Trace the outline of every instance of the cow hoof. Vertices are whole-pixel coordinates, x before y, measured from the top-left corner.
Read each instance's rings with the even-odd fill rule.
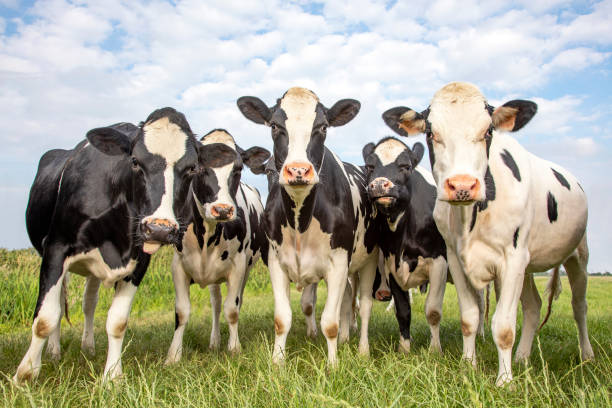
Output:
[[[62,352],[49,350],[49,359],[54,362],[58,362],[61,358],[61,353]]]
[[[95,348],[92,344],[91,346],[87,345],[82,345],[81,349],[82,351],[86,356],[93,357],[95,356]]]
[[[582,361],[587,361],[594,360],[595,358],[594,353],[592,349],[588,349],[590,350],[583,350],[581,354]]]
[[[496,381],[496,386],[500,387],[504,387],[511,383],[513,378],[512,379],[512,375],[508,373],[504,373],[504,374],[499,375]]]
[[[528,353],[521,352],[517,351],[514,358],[514,362],[522,364],[527,365],[529,364],[530,354]]]
[[[365,344],[367,345],[360,345],[359,348],[359,355],[364,358],[369,358],[370,354],[369,345]]]
[[[209,349],[212,351],[218,351],[220,346],[220,340],[218,339],[211,339],[209,346]]]
[[[430,352],[436,354],[442,354],[442,349],[440,345],[441,344],[431,344],[429,348]]]
[[[409,354],[410,352],[410,340],[404,339],[405,338],[400,338],[400,341],[398,345],[398,352],[399,352],[403,354]]]
[[[233,355],[237,355],[241,353],[241,347],[240,343],[238,343],[232,347],[228,347],[228,349],[229,353]]]
[[[307,337],[311,338],[312,339],[316,339],[318,334],[318,332],[316,328],[313,329],[307,328]]]

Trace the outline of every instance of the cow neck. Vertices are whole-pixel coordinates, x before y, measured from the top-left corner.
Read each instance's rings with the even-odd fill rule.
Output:
[[[281,185],[281,195],[284,209],[289,226],[297,232],[299,233],[303,233],[308,229],[314,213],[317,185],[302,189],[305,191],[299,191],[298,194],[291,194]]]

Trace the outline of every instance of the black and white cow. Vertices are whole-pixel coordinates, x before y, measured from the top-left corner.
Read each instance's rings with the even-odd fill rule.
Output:
[[[582,359],[593,358],[593,351],[588,336],[586,321],[587,304],[586,299],[588,249],[586,240],[587,202],[585,194],[575,177],[559,166],[530,154],[506,132],[520,130],[536,113],[537,105],[531,101],[513,100],[496,109],[490,106],[478,88],[469,83],[453,82],[437,91],[427,109],[420,113],[406,107],[396,107],[382,114],[384,121],[401,136],[426,133],[433,174],[437,187],[437,200],[434,215],[437,226],[445,240],[450,271],[457,289],[461,313],[461,325],[464,337],[463,357],[475,363],[475,335],[478,324],[478,308],[474,289],[481,289],[493,280],[499,285],[499,298],[491,326],[499,357],[498,386],[512,380],[511,355],[514,342],[518,301],[522,302],[524,318],[522,334],[515,358],[520,361],[528,361],[534,336],[539,324],[541,301],[534,282],[532,273],[564,265],[572,290],[572,305],[578,329]]]
[[[228,351],[239,352],[238,322],[239,312],[243,299],[243,292],[250,270],[267,247],[267,240],[261,225],[263,209],[260,196],[256,189],[240,181],[243,164],[256,169],[262,168],[270,153],[262,148],[254,147],[245,151],[238,147],[231,135],[223,129],[216,129],[201,138],[202,145],[199,149],[200,167],[192,180],[189,198],[180,212],[181,218],[188,226],[182,241],[182,248],[175,251],[172,267],[176,298],[175,333],[167,355],[166,364],[177,362],[181,359],[183,334],[190,314],[189,286],[194,283],[203,288],[210,285],[212,313],[212,327],[209,347],[216,350],[220,344],[219,318],[221,307],[221,297],[220,282],[227,281],[227,294],[223,309],[229,328]]]
[[[375,221],[380,230],[378,244],[384,259],[384,276],[388,276],[400,331],[399,351],[406,352],[410,350],[410,334],[411,312],[409,289],[419,287],[429,281],[430,287],[425,304],[425,312],[431,333],[431,350],[441,351],[439,331],[447,273],[446,248],[444,241],[437,229],[433,217],[436,198],[435,183],[430,173],[418,166],[424,152],[424,146],[419,143],[415,144],[412,150],[399,140],[389,137],[381,140],[376,144],[370,143],[363,148],[363,157],[365,162],[369,196],[375,211]]]
[[[185,201],[198,158],[196,141],[184,115],[171,108],[163,108],[153,112],[139,128],[121,125],[93,129],[87,133],[87,140],[80,143],[71,151],[54,150],[43,155],[30,195],[26,216],[28,231],[34,245],[42,255],[38,298],[32,328],[32,341],[13,378],[17,382],[35,378],[40,371],[42,350],[47,336],[57,330],[62,313],[61,290],[65,275],[69,272],[94,277],[106,286],[115,285],[115,294],[107,317],[108,353],[104,374],[108,380],[122,374],[121,350],[132,300],[147,268],[151,255],[163,244],[179,244],[183,230],[175,215],[180,203]],[[135,133],[126,137],[126,131]]]
[[[359,349],[362,354],[369,354],[367,332],[372,300],[371,293],[378,256],[374,233],[370,227],[370,207],[367,203],[367,195],[364,176],[359,168],[343,162],[324,145],[328,126],[342,126],[354,118],[361,107],[358,101],[347,99],[339,101],[328,110],[313,92],[302,88],[290,88],[272,108],[256,97],[241,97],[237,102],[239,109],[250,120],[270,127],[274,144],[274,162],[280,182],[271,187],[264,213],[264,227],[270,243],[268,262],[275,301],[275,341],[272,360],[280,363],[285,357],[285,346],[292,319],[289,297],[289,282],[296,282],[301,288],[324,279],[327,283],[328,295],[321,319],[321,328],[327,340],[329,365],[336,365],[337,340],[348,340],[351,318],[351,289],[347,283],[349,275],[360,273],[360,312],[362,323]]]

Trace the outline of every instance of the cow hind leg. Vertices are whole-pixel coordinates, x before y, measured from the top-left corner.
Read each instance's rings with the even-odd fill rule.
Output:
[[[585,233],[577,249],[566,261],[564,265],[568,278],[572,293],[572,307],[579,334],[579,340],[582,360],[594,359],[594,353],[589,339],[586,319],[587,311],[586,293],[588,276],[587,272],[588,254],[588,250]]]
[[[212,323],[209,346],[209,350],[218,350],[220,346],[221,339],[220,334],[220,318],[222,297],[221,293],[220,284],[213,284],[209,286],[210,298],[212,313]]]
[[[304,289],[301,296],[301,305],[302,311],[305,317],[307,329],[307,336],[313,338],[317,338],[316,308],[317,292],[318,283],[314,283],[307,286]]]
[[[523,313],[523,324],[521,337],[515,355],[515,361],[520,362],[527,363],[530,357],[533,340],[538,328],[542,303],[536,287],[533,275],[529,273],[524,278],[521,296],[521,301]]]
[[[390,288],[395,304],[396,318],[398,322],[400,334],[400,339],[398,347],[399,352],[407,354],[410,352],[411,338],[410,334],[411,316],[411,307],[409,293],[410,292],[402,290],[400,286],[397,283],[393,275],[389,275]]]
[[[344,294],[341,303],[341,307],[339,327],[339,331],[338,342],[341,344],[345,343],[349,341],[350,333],[350,328],[352,324],[354,317],[352,303],[353,305],[353,295],[351,286],[348,280],[345,286]]]
[[[42,261],[39,282],[39,291],[32,329],[32,339],[29,347],[18,368],[13,380],[18,383],[35,379],[40,372],[42,351],[47,337],[57,329],[62,315],[62,308],[61,303],[62,281],[66,272],[63,267],[64,257],[62,253],[48,246]]]
[[[98,300],[99,289],[101,281],[92,275],[87,277],[85,286],[84,295],[82,303],[82,308],[84,316],[84,325],[81,344],[82,351],[92,356],[95,354],[94,325],[94,315]]]

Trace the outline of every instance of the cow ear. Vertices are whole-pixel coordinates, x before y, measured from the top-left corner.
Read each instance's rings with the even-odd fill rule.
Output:
[[[260,147],[256,146],[248,149],[240,153],[244,164],[255,174],[263,174],[265,171],[265,164],[271,155],[267,149]]]
[[[531,101],[523,100],[513,100],[506,103],[502,106],[495,109],[492,115],[493,126],[497,130],[509,131],[513,132],[517,131],[526,125],[533,117],[537,111],[537,104]]]
[[[375,144],[373,143],[367,143],[362,150],[362,155],[365,163],[367,162],[367,158],[372,154],[375,148]]]
[[[211,143],[213,144],[202,145],[198,147],[198,160],[201,165],[206,168],[215,168],[224,166],[233,162],[236,158],[236,151],[230,147],[222,143]]]
[[[103,153],[113,156],[120,155],[129,155],[131,152],[131,143],[128,137],[123,133],[111,127],[94,128],[87,133],[86,136],[88,140],[92,145]]]
[[[237,101],[237,105],[240,110],[245,117],[250,120],[258,124],[264,124],[268,125],[272,115],[271,111],[262,100],[256,97],[250,96],[242,96]]]
[[[419,164],[423,157],[424,153],[424,147],[422,143],[418,142],[417,141],[412,148],[413,158],[413,166],[415,167]]]
[[[424,115],[406,107],[396,107],[388,110],[383,113],[382,118],[387,125],[398,134],[402,136],[411,136],[423,133],[426,131],[426,121]]]
[[[352,120],[359,112],[361,106],[359,101],[352,99],[342,99],[334,104],[327,112],[327,118],[329,125],[335,127],[344,125]]]

